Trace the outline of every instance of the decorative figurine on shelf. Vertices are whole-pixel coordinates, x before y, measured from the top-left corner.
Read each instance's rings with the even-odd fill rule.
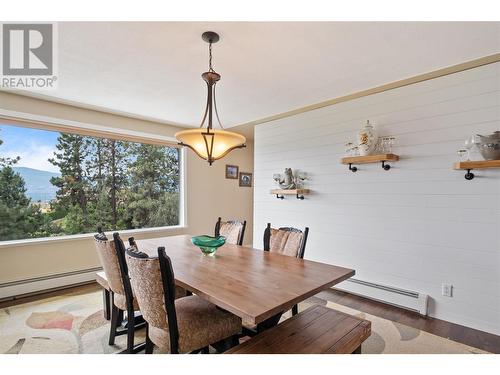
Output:
[[[305,182],[308,178],[307,173],[303,171],[296,171],[295,176],[295,181],[296,187],[297,189],[301,189],[304,188],[305,184]]]
[[[364,156],[368,155],[374,151],[377,142],[377,138],[375,130],[368,120],[366,124],[358,133],[358,149],[360,156]]]
[[[304,189],[306,182],[309,178],[307,175],[307,173],[302,171],[296,170],[294,175],[295,189]]]
[[[279,187],[281,180],[281,174],[277,173],[278,174],[273,174],[273,179],[275,182],[277,187],[279,188]]]
[[[285,168],[284,176],[283,180],[279,180],[279,186],[281,189],[288,190],[296,189],[296,185],[294,176],[291,168]]]

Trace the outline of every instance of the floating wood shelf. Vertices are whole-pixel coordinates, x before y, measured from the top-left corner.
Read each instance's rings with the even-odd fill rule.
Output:
[[[453,165],[455,170],[467,170],[465,177],[466,180],[472,180],[475,175],[470,170],[478,169],[500,168],[500,160],[481,160],[479,161],[471,161],[457,162]]]
[[[360,156],[346,157],[342,159],[342,164],[359,164],[374,163],[384,161],[397,161],[399,160],[399,156],[394,154],[380,154],[376,155]]]
[[[388,170],[391,168],[389,164],[384,164],[389,161],[398,161],[400,156],[393,154],[379,154],[377,155],[345,157],[340,160],[342,164],[349,165],[349,171],[356,172],[358,168],[351,166],[354,164],[361,164],[374,163],[381,162],[383,170]]]
[[[457,170],[478,169],[499,168],[500,168],[500,160],[483,160],[479,161],[470,161],[458,162],[454,164],[454,169]]]
[[[303,200],[305,195],[309,194],[309,189],[275,189],[270,191],[271,194],[275,194],[278,199],[284,199],[285,194],[286,195],[295,195],[297,199]]]

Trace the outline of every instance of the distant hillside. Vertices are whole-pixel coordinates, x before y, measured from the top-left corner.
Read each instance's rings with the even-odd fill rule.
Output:
[[[50,201],[56,197],[57,188],[50,183],[50,178],[60,176],[60,174],[52,172],[39,170],[25,167],[13,167],[14,171],[20,174],[23,178],[25,182],[25,186],[27,190],[26,195],[32,199],[32,201]]]

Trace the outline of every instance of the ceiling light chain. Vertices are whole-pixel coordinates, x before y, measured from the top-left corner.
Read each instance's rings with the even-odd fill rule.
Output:
[[[212,43],[210,40],[209,45],[209,71],[214,72],[214,69],[212,67]]]
[[[224,130],[224,128],[220,120],[217,108],[216,97],[215,91],[217,82],[216,81],[213,85],[213,90],[212,94],[214,106],[216,117],[220,127]],[[215,72],[212,65],[212,42],[210,39],[209,44],[209,71],[211,72]],[[201,125],[202,127],[206,117],[206,111]],[[208,109],[208,104],[207,106],[207,111]]]

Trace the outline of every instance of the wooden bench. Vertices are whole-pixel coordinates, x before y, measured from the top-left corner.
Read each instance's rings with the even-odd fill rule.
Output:
[[[361,353],[361,344],[371,335],[371,322],[319,305],[315,305],[276,326],[265,331],[253,337],[247,341],[225,352],[225,354],[342,354]]]
[[[104,272],[104,271],[100,272],[96,272],[96,282],[102,286],[103,290],[103,311],[104,317],[106,320],[110,320],[111,304],[112,303],[111,299],[111,295],[109,286],[108,281]]]

